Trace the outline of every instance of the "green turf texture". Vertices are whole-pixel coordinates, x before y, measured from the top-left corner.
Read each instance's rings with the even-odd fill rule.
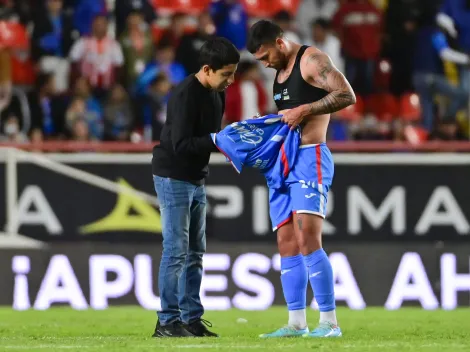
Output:
[[[269,332],[286,323],[287,311],[282,307],[275,307],[265,311],[242,311],[234,310],[218,312],[208,311],[204,317],[213,323],[213,330],[222,336],[218,338],[199,338],[159,339],[151,338],[156,321],[156,313],[137,307],[116,307],[101,311],[75,311],[69,308],[55,308],[45,311],[26,311],[20,312],[0,307],[0,351],[80,351],[84,352],[99,351],[192,351],[332,351],[401,351],[470,351],[470,309],[460,309],[453,311],[426,311],[419,309],[407,308],[391,312],[380,308],[368,308],[362,311],[353,311],[343,308],[338,309],[338,316],[344,337],[332,339],[308,339],[304,338],[260,339],[259,334]],[[319,312],[308,310],[308,317],[310,328],[315,327]],[[236,322],[240,318],[247,319],[245,323]]]

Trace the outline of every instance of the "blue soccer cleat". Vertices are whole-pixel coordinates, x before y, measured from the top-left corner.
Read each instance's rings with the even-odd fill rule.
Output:
[[[321,322],[312,332],[304,334],[303,337],[314,337],[312,338],[319,337],[321,338],[326,337],[341,337],[342,333],[340,327],[331,323],[327,322]]]
[[[299,337],[309,333],[309,329],[308,328],[302,329],[297,329],[293,327],[289,326],[285,326],[271,333],[263,334],[259,335],[259,337],[264,338],[272,338],[291,337]]]

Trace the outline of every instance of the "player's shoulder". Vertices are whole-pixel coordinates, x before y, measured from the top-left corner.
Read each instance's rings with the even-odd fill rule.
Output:
[[[309,46],[305,51],[301,59],[301,66],[302,64],[306,65],[309,64],[314,63],[320,60],[328,60],[329,58],[327,54],[319,49],[313,46]]]

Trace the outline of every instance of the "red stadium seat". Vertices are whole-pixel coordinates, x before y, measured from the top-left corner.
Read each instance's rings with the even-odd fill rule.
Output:
[[[428,137],[428,132],[422,127],[409,125],[405,127],[404,132],[405,139],[410,143],[414,145],[420,144],[421,143],[427,141]]]
[[[300,0],[272,0],[274,1],[270,2],[272,9],[273,9],[272,14],[274,14],[282,10],[285,10],[289,12],[292,16],[295,16],[297,12],[299,6]]]
[[[179,12],[191,14],[197,14],[205,10],[209,5],[212,0],[152,0],[152,4],[160,14],[165,14],[167,15],[172,13]]]
[[[153,26],[152,24],[151,30],[154,43],[158,43],[162,36],[163,36],[165,29],[155,24]]]
[[[345,108],[335,113],[335,116],[341,119],[347,120],[350,121],[357,121],[361,119],[363,117],[364,113],[364,104],[363,100],[360,96],[356,96],[356,103]]]
[[[167,27],[163,27],[156,24],[153,24],[151,28],[152,37],[154,42],[154,43],[158,43],[162,37]],[[194,32],[198,29],[196,27],[187,25],[184,30],[184,34],[189,34]]]
[[[274,9],[272,4],[272,0],[241,0],[241,2],[250,17],[271,17],[273,13]]]
[[[390,61],[386,59],[380,59],[377,63],[375,71],[374,80],[374,84],[376,89],[381,90],[387,90],[390,85],[390,80],[392,68]]]
[[[398,103],[396,98],[392,94],[388,93],[378,93],[372,95],[367,98],[366,109],[369,112],[375,115],[379,120],[388,122],[392,120],[398,113]]]
[[[421,108],[418,95],[414,93],[408,93],[401,96],[400,99],[399,116],[405,120],[410,122],[417,121],[421,120]]]
[[[32,86],[34,84],[36,77],[36,72],[33,63],[30,58],[23,60],[19,59],[16,55],[11,55],[11,72],[12,76],[11,78],[13,83],[17,85],[28,85]]]
[[[18,50],[29,50],[29,38],[25,27],[21,24],[13,22],[0,21],[0,49],[5,48],[13,49]]]

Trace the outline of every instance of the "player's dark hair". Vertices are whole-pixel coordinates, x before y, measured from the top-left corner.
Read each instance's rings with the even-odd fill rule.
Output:
[[[210,39],[205,42],[201,48],[199,54],[199,63],[200,67],[207,65],[214,71],[216,71],[228,65],[234,64],[238,64],[240,60],[240,54],[236,47],[227,39],[220,37],[215,37],[217,38]]]
[[[281,27],[270,21],[266,20],[260,20],[251,26],[248,37],[247,48],[249,52],[253,54],[257,52],[262,45],[269,44],[274,44],[277,38],[282,37],[284,33]]]

